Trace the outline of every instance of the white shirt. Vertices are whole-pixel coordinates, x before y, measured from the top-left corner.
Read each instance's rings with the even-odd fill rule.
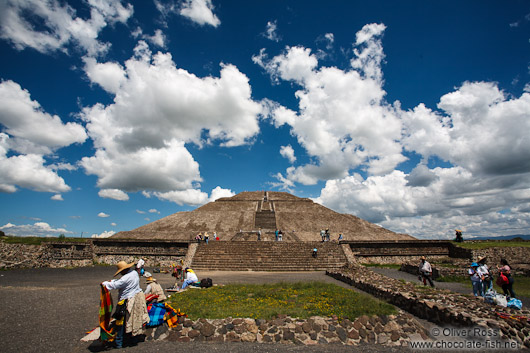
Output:
[[[108,290],[119,289],[119,301],[124,299],[128,299],[134,297],[138,293],[142,291],[139,285],[139,276],[136,270],[133,267],[128,273],[124,275],[119,279],[110,281],[103,282],[103,286],[104,284]]]
[[[186,280],[192,281],[193,282],[197,282],[198,280],[198,278],[194,272],[187,272],[186,276]]]
[[[432,269],[430,263],[428,261],[424,261],[422,265],[420,262],[420,271],[422,271],[424,273],[431,273],[432,271]]]

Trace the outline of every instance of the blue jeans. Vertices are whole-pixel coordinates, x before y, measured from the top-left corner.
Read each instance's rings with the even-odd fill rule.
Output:
[[[189,280],[188,279],[184,281],[182,285],[181,289],[184,289],[189,285],[195,282],[191,280]]]
[[[482,286],[482,282],[480,281],[472,281],[473,290],[473,294],[476,296],[483,296]]]
[[[122,326],[115,326],[117,327],[117,331],[115,340],[116,346],[117,348],[121,348],[123,347],[123,343],[125,330],[125,320]]]

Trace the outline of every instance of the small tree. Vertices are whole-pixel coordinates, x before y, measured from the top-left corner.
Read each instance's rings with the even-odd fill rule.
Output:
[[[66,238],[64,234],[60,234],[58,237],[59,239],[64,240]]]

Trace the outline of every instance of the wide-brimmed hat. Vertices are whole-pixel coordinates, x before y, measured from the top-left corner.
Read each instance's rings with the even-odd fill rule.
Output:
[[[480,263],[484,261],[484,259],[485,261],[487,257],[485,256],[481,256],[483,257],[479,257],[477,261],[477,263]]]
[[[147,279],[146,277],[146,282],[147,284],[150,283],[158,281],[151,276],[150,275]]]
[[[124,270],[129,268],[135,265],[135,262],[128,264],[124,261],[120,261],[116,266],[118,270],[116,272],[114,275],[114,277]]]
[[[421,259],[422,260],[426,260],[425,256],[421,256],[420,260]]]

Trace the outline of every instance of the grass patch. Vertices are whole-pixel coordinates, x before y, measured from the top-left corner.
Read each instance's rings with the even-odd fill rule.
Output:
[[[2,241],[9,244],[17,244],[36,245],[40,245],[47,242],[86,242],[88,238],[84,238],[52,237],[28,237],[6,236],[2,236],[0,239]]]
[[[445,276],[437,279],[436,281],[441,282],[447,282],[460,283],[468,285],[471,287],[471,282],[469,278],[468,277],[460,276]]]
[[[398,269],[402,268],[400,264],[381,264],[365,263],[367,264],[362,264],[363,266],[368,267],[385,268]]]
[[[530,247],[530,242],[528,241],[485,241],[481,242],[467,242],[459,243],[453,242],[454,245],[460,247],[468,249],[481,249],[499,247]]]
[[[171,296],[170,301],[184,312],[193,320],[200,318],[219,319],[229,317],[264,319],[271,319],[281,314],[302,319],[306,319],[312,316],[319,316],[328,317],[336,315],[341,319],[346,318],[353,319],[362,315],[370,315],[395,314],[396,310],[392,305],[342,287],[332,284],[317,282],[301,282],[297,283],[282,283],[262,285],[235,285],[215,286],[205,290],[193,289]]]

